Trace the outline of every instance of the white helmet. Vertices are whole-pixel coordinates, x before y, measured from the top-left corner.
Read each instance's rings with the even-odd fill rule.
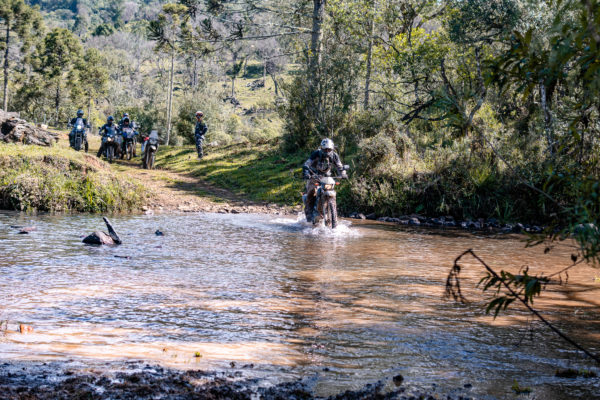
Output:
[[[322,140],[320,146],[322,150],[326,150],[328,149],[333,151],[334,149],[334,144],[332,140],[327,138],[326,138]]]

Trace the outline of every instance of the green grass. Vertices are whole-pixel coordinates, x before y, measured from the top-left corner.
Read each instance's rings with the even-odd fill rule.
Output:
[[[187,173],[220,187],[228,189],[236,194],[249,200],[289,205],[300,204],[300,193],[303,188],[303,182],[301,178],[301,167],[307,155],[303,153],[288,155],[282,155],[276,141],[264,144],[239,144],[216,148],[208,147],[205,156],[202,160],[198,160],[193,146],[170,148],[163,147],[158,153],[157,166],[181,173]]]
[[[144,188],[110,169],[109,165],[98,159],[91,153],[76,152],[68,148],[63,144],[52,147],[29,146],[1,143],[0,148],[0,208],[27,211],[74,212],[127,212],[139,209],[147,195]]]

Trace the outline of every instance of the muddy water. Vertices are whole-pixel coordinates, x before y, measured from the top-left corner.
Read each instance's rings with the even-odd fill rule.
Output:
[[[0,340],[1,360],[78,360],[87,363],[140,359],[178,368],[229,369],[232,361],[248,375],[266,376],[275,381],[303,377],[313,380],[316,394],[329,394],[402,373],[408,384],[449,393],[498,398],[515,397],[510,388],[514,381],[532,388],[537,399],[592,398],[600,392],[600,379],[567,380],[553,377],[556,367],[594,368],[594,364],[556,338],[518,306],[496,321],[482,312],[482,298],[474,287],[484,273],[473,262],[464,263],[462,288],[470,303],[463,306],[443,298],[445,279],[455,257],[467,248],[473,248],[494,267],[515,270],[528,265],[531,271],[553,272],[569,264],[570,249],[559,247],[545,256],[541,248],[525,249],[520,237],[486,237],[454,231],[403,230],[394,226],[344,223],[336,232],[311,228],[293,218],[261,215],[202,214],[117,217],[111,219],[125,244],[115,247],[94,247],[81,244],[81,236],[103,227],[98,216],[28,216],[0,212],[0,319],[8,321],[8,331]],[[599,354],[600,350],[600,270],[584,266],[570,272],[568,287],[554,285],[536,305],[559,327]],[[19,235],[11,225],[35,225],[38,230],[28,235]],[[35,331],[25,335],[15,332],[20,322],[32,326]],[[153,234],[159,228],[165,236]]]

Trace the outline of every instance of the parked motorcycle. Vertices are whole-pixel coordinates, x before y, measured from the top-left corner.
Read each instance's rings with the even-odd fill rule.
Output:
[[[125,142],[125,152],[124,156],[126,156],[127,160],[131,160],[133,156],[136,143],[135,142],[135,135],[136,133],[133,128],[129,127],[122,127],[122,133],[123,139]]]
[[[153,130],[148,137],[144,138],[145,143],[144,147],[143,158],[142,160],[144,169],[153,169],[155,160],[156,153],[159,145],[159,140],[157,131]]]
[[[311,174],[310,181],[318,181],[314,183],[317,187],[315,204],[313,210],[312,217],[313,225],[318,225],[322,219],[325,225],[326,226],[332,229],[336,229],[338,222],[336,196],[335,186],[340,184],[335,180],[343,179],[340,177],[321,176],[315,171],[311,169],[309,171]],[[307,193],[303,193],[302,198],[304,206],[306,209]],[[350,166],[344,165],[343,169],[348,170]]]

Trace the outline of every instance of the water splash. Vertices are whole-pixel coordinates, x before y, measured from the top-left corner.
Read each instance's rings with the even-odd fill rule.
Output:
[[[357,230],[351,228],[352,223],[349,221],[338,219],[338,225],[335,229],[331,229],[325,226],[323,221],[316,225],[316,226],[306,221],[304,213],[298,213],[295,219],[293,218],[279,218],[272,220],[273,223],[287,228],[287,230],[300,231],[303,235],[312,236],[319,236],[341,238],[359,237],[363,235]]]

